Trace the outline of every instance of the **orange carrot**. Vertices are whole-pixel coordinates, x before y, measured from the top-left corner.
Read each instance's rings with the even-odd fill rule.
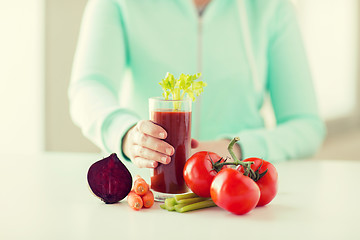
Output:
[[[132,191],[128,194],[127,199],[128,203],[131,208],[135,210],[140,210],[143,206],[143,201],[141,197],[133,191]]]
[[[150,208],[154,203],[154,196],[151,190],[149,190],[146,194],[142,196],[143,204],[145,208]]]
[[[141,178],[138,174],[135,178],[133,190],[135,191],[135,193],[141,196],[145,194],[149,191],[149,186],[143,178]]]

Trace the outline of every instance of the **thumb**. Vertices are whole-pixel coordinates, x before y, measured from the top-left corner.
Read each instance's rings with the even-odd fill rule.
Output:
[[[197,148],[199,145],[199,141],[195,140],[196,139],[191,139],[191,148]]]

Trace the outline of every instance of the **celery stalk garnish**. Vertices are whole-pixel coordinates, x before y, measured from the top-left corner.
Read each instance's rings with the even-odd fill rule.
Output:
[[[193,75],[189,75],[181,74],[179,78],[180,79],[176,79],[173,74],[167,73],[164,79],[159,83],[163,90],[163,97],[167,100],[171,99],[172,100],[183,100],[186,95],[195,101],[196,97],[200,95],[203,91],[203,89],[207,84],[202,81],[195,81],[201,77],[201,72]],[[175,110],[178,110],[180,106],[174,105]]]

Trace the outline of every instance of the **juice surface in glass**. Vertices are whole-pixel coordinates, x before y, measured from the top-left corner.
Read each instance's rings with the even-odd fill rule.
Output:
[[[191,111],[176,111],[172,109],[165,110],[163,109],[159,110],[150,111],[151,120],[164,128],[167,132],[167,138],[164,140],[175,148],[175,153],[171,158],[171,162],[168,164],[159,164],[154,170],[151,180],[151,188],[155,191],[163,193],[178,194],[187,192],[188,190],[183,177],[183,170],[186,160],[190,157],[191,143]]]

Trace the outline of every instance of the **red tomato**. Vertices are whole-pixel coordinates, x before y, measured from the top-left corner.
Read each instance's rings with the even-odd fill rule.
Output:
[[[232,213],[239,215],[247,213],[256,207],[260,197],[260,191],[258,185],[250,178],[244,175],[240,172],[234,169],[230,168],[226,168],[221,170],[214,178],[210,189],[211,197],[215,204],[220,207]]]
[[[210,197],[210,187],[214,177],[218,173],[213,168],[212,162],[223,161],[221,157],[216,153],[204,151],[200,151],[191,156],[187,161],[184,167],[183,174],[185,181],[186,185],[196,194],[201,197]]]
[[[262,159],[253,157],[254,158],[248,158],[242,161],[247,162],[253,162],[255,163],[251,165],[251,169],[258,174],[263,174],[267,169],[267,172],[259,179],[254,179],[259,187],[260,189],[260,199],[257,205],[258,206],[263,206],[269,203],[273,200],[277,193],[278,185],[278,174],[276,168],[269,162]],[[244,169],[240,166],[239,165],[236,169],[243,173]]]

